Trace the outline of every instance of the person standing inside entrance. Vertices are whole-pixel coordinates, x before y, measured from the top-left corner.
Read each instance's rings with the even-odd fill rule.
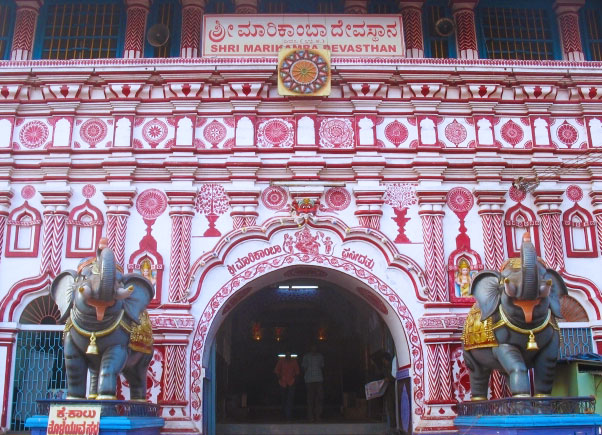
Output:
[[[307,414],[309,422],[320,421],[322,412],[323,398],[323,377],[324,357],[317,351],[317,347],[314,343],[310,348],[310,352],[304,355],[302,362],[302,366],[304,371],[304,379],[306,387],[307,401],[307,405],[308,409]]]
[[[294,402],[296,377],[300,374],[300,371],[296,356],[293,358],[290,352],[283,357],[279,357],[277,364],[273,372],[277,375],[282,394],[282,406],[284,414],[287,420],[291,419]]]

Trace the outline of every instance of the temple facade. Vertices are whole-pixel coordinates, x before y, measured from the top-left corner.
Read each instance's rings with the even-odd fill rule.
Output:
[[[22,431],[25,419],[34,413],[36,398],[61,397],[65,390],[59,315],[49,295],[49,283],[63,269],[76,269],[81,260],[93,256],[99,239],[105,235],[125,272],[144,274],[154,284],[156,295],[149,309],[156,349],[148,374],[149,399],[160,404],[168,433],[211,433],[233,413],[229,397],[236,397],[236,411],[253,408],[253,395],[234,374],[253,370],[239,365],[242,352],[271,367],[257,346],[265,342],[294,344],[298,327],[330,349],[349,349],[348,364],[322,350],[341,385],[326,395],[326,405],[371,416],[361,392],[370,355],[381,350],[394,355],[398,426],[409,433],[454,433],[455,404],[471,397],[461,350],[462,326],[472,303],[470,282],[481,269],[499,270],[506,258],[517,256],[523,235],[528,231],[541,258],[562,275],[570,291],[562,301],[564,318],[559,321],[568,355],[601,352],[602,344],[602,1],[595,0],[515,1],[484,0],[406,1],[349,0],[292,2],[263,0],[98,0],[80,3],[60,0],[8,0],[0,5],[0,116],[0,359],[7,369],[0,381],[1,428]],[[281,47],[302,50],[326,47],[330,56],[327,95],[281,96],[278,52]],[[316,321],[291,323],[264,309],[271,304],[295,315],[296,305]],[[504,377],[495,373],[490,387],[492,398],[507,395]],[[358,342],[357,352],[344,344]]]

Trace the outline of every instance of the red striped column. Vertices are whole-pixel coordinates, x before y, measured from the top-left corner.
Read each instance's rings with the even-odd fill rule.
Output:
[[[8,187],[4,189],[0,189],[0,260],[4,247],[4,236],[6,227],[6,223],[9,213],[10,206],[13,193]]]
[[[476,0],[451,0],[450,4],[456,25],[456,39],[458,59],[478,59],[478,53],[474,9],[478,1]]]
[[[181,43],[180,56],[184,58],[194,58],[200,56],[201,30],[202,18],[206,4],[206,0],[182,0],[182,12]]]
[[[593,207],[593,213],[596,219],[597,237],[598,241],[598,245],[600,249],[600,252],[602,252],[602,191],[593,190],[589,194],[591,198]]]
[[[479,213],[482,222],[485,258],[485,268],[491,270],[499,270],[505,258],[503,239],[503,212],[502,208],[505,202],[506,190],[499,190],[479,189],[474,191],[479,209]]]
[[[15,24],[12,43],[11,54],[11,60],[27,60],[31,59],[35,34],[36,26],[40,8],[42,4],[42,0],[17,0],[16,3],[17,6]]]
[[[545,251],[545,261],[549,267],[557,270],[561,270],[565,268],[563,242],[562,243],[561,213],[560,206],[562,203],[563,190],[549,190],[539,189],[532,192],[535,199],[535,204],[538,209],[538,214],[541,220],[543,239]]]
[[[235,0],[235,14],[258,14],[258,0]]]
[[[399,5],[403,22],[404,37],[406,52],[406,57],[411,58],[420,58],[424,57],[424,43],[422,21],[422,7],[425,1],[408,1],[400,0]]]
[[[585,3],[585,0],[556,0],[553,7],[556,12],[562,45],[563,60],[574,61],[583,61],[585,60],[581,37],[580,36],[581,32],[579,22],[579,11]]]
[[[425,271],[428,288],[428,299],[432,302],[442,302],[447,301],[449,295],[447,289],[446,267],[444,253],[443,230],[443,220],[445,213],[444,208],[447,192],[445,191],[417,191],[418,201],[420,207],[419,214],[422,221],[424,246],[425,266]]]
[[[139,58],[143,57],[144,45],[146,29],[146,22],[151,0],[126,0],[127,12],[126,11],[127,16],[124,49],[124,58]]]
[[[136,194],[136,189],[130,189],[128,190],[106,190],[102,192],[105,197],[105,204],[107,207],[107,214],[106,212],[107,221],[106,236],[108,240],[108,247],[113,250],[117,264],[123,267],[125,266],[125,250],[126,240],[127,222],[130,215],[130,209],[133,204],[133,199]]]
[[[358,219],[359,226],[375,230],[380,230],[380,225],[382,214],[383,214],[382,209],[384,202],[383,196],[386,188],[378,185],[373,187],[362,187],[354,188],[353,191],[356,201],[356,209],[355,214]]]
[[[60,272],[65,228],[66,220],[68,216],[69,199],[71,195],[70,189],[63,190],[48,190],[40,191],[42,198],[41,202],[44,207],[44,216],[43,235],[42,254],[40,272],[41,275],[49,274],[52,278]]]

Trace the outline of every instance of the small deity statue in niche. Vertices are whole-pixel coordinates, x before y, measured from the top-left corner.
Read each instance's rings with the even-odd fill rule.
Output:
[[[455,276],[455,282],[456,296],[461,297],[470,297],[470,286],[472,282],[472,277],[473,273],[471,271],[470,264],[465,258],[461,258],[458,263],[457,270]]]
[[[156,286],[156,272],[153,272],[151,263],[149,259],[144,259],[140,264],[140,271],[141,275],[147,279],[152,283],[155,288]]]

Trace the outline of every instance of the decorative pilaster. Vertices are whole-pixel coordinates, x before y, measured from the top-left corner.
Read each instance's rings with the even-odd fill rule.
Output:
[[[31,59],[36,26],[40,8],[43,2],[40,0],[17,0],[16,3],[17,6],[15,24],[12,43],[11,54],[11,60],[27,60]]]
[[[384,186],[379,186],[369,187],[362,187],[354,188],[353,191],[356,201],[357,208],[354,214],[357,215],[359,226],[375,230],[380,230],[380,223],[383,212],[382,211],[384,200],[383,196],[386,189]]]
[[[532,193],[535,198],[535,204],[538,209],[538,214],[541,220],[546,262],[551,269],[562,270],[565,268],[561,223],[561,212],[560,207],[562,200],[563,190],[541,190],[536,190]]]
[[[9,213],[10,205],[13,194],[10,188],[2,188],[0,191],[0,261],[4,245],[4,236],[6,228],[6,223]]]
[[[126,264],[125,259],[125,247],[126,239],[127,221],[130,215],[130,209],[133,204],[133,199],[136,194],[136,189],[130,190],[109,190],[103,191],[105,198],[105,204],[107,207],[107,214],[106,212],[107,223],[106,236],[108,240],[108,247],[112,249],[115,255],[116,262],[124,268]]]
[[[448,300],[448,293],[446,287],[446,269],[444,253],[443,230],[443,220],[445,213],[443,208],[446,201],[447,191],[417,191],[418,201],[420,208],[419,214],[422,220],[423,234],[426,278],[428,286],[428,299],[432,302],[443,302]]]
[[[479,0],[451,0],[451,5],[452,11],[456,25],[456,39],[458,59],[478,59],[478,54],[475,21],[475,15],[474,8]]]
[[[63,243],[66,222],[68,214],[69,199],[71,195],[70,189],[58,190],[50,190],[40,191],[44,208],[43,241],[40,275],[47,274],[54,278],[60,271]]]
[[[226,190],[228,195],[231,211],[230,215],[233,222],[233,228],[237,229],[255,226],[258,215],[257,209],[258,205],[258,199],[260,194],[260,190],[250,189],[239,189],[227,188]]]
[[[556,0],[553,6],[557,16],[562,46],[562,50],[563,60],[574,61],[584,61],[585,59],[583,50],[582,41],[580,36],[579,13],[580,8],[585,4],[585,0]]]
[[[149,10],[150,0],[126,0],[127,13],[126,29],[124,49],[124,58],[141,58],[143,54],[146,26],[146,21]]]
[[[502,208],[505,202],[506,190],[475,190],[474,194],[476,197],[482,222],[485,258],[485,269],[494,270],[500,270],[505,258],[503,243],[503,212]]]
[[[180,56],[184,58],[194,58],[200,56],[200,48],[201,28],[202,18],[207,0],[182,0],[182,8],[181,47]]]
[[[194,203],[196,195],[196,190],[173,190],[165,192],[168,198],[168,203],[170,207],[170,214],[172,221],[172,232],[169,277],[169,293],[168,297],[170,303],[184,303],[187,299],[188,283],[186,279],[190,263],[191,225],[194,214]]]
[[[602,191],[594,191],[596,190],[590,192],[590,196],[592,201],[593,209],[593,215],[595,216],[596,222],[597,233],[598,245],[600,249],[600,252],[602,252]]]
[[[404,38],[406,50],[406,57],[411,58],[420,58],[424,57],[424,43],[422,23],[422,8],[425,1],[410,1],[400,0],[399,5],[403,22]]]
[[[235,14],[258,14],[258,0],[235,0]]]
[[[367,14],[368,12],[367,3],[368,5],[368,0],[345,0],[344,7],[344,13],[349,14]]]

